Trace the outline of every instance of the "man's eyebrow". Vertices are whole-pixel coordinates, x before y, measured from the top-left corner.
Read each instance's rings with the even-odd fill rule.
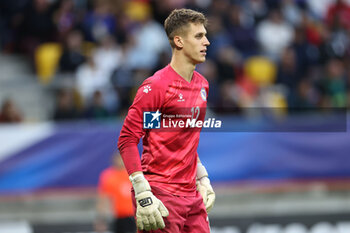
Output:
[[[196,36],[202,36],[208,34],[205,32],[199,32],[194,35]]]

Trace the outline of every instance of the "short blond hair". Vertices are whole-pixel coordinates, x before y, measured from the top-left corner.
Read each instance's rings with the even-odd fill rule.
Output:
[[[164,23],[164,27],[171,46],[173,48],[175,48],[175,44],[173,40],[176,34],[184,34],[190,23],[199,24],[203,24],[206,28],[207,24],[207,20],[205,16],[201,13],[190,9],[174,9],[166,19]]]

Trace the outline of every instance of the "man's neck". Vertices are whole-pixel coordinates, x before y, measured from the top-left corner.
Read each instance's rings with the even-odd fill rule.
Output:
[[[195,70],[195,65],[187,61],[185,57],[180,57],[179,55],[173,54],[170,64],[171,67],[184,79],[189,82],[191,82],[194,70]]]

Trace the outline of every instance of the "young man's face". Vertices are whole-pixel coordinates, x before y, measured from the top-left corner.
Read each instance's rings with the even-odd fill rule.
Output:
[[[184,42],[183,47],[183,51],[188,58],[195,64],[201,63],[205,61],[206,57],[207,45],[208,47],[210,43],[207,38],[206,35],[207,32],[203,24],[198,23],[198,24],[189,23],[189,27],[186,31],[186,35],[183,38]]]

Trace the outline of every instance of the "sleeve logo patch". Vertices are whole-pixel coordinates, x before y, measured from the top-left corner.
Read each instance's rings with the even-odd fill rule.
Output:
[[[150,92],[152,90],[150,85],[145,85],[147,86],[144,86],[143,92],[146,93]]]

